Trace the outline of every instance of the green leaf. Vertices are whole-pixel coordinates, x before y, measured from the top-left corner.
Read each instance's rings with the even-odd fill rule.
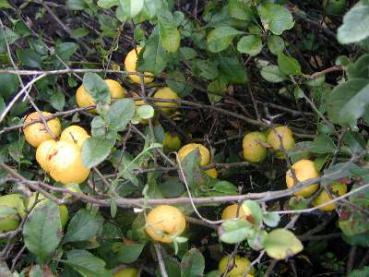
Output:
[[[172,71],[170,72],[169,72],[167,77],[165,81],[166,81],[166,83],[172,90],[177,92],[180,96],[184,96],[188,94],[192,89],[191,85],[188,83],[185,76],[182,72],[178,71]]]
[[[182,258],[181,265],[181,277],[186,277],[203,276],[204,271],[205,267],[205,260],[203,256],[199,250],[195,248],[191,248]]]
[[[105,9],[109,9],[115,6],[119,5],[119,0],[98,0],[97,5],[102,8]]]
[[[301,67],[298,61],[294,58],[286,55],[282,53],[281,53],[279,54],[278,55],[278,65],[281,72],[287,75],[301,75]]]
[[[279,36],[276,35],[272,35],[268,37],[267,44],[269,49],[271,53],[277,55],[280,53],[282,53],[285,47],[285,44],[283,38]]]
[[[1,82],[0,91],[0,95],[4,97],[4,99],[6,99],[12,95],[19,87],[19,80],[16,74],[0,74],[0,84]]]
[[[143,72],[150,72],[156,75],[160,74],[166,67],[169,60],[168,54],[162,46],[161,47],[158,31],[154,31],[150,36],[146,43],[142,57],[142,60],[138,59],[139,70]]]
[[[192,61],[192,69],[195,76],[209,80],[213,80],[217,78],[219,74],[218,70],[217,65],[214,61],[208,60],[199,60],[197,59]]]
[[[369,266],[364,266],[366,267],[363,267],[359,269],[353,270],[353,271],[349,273],[348,277],[365,277],[369,276]]]
[[[233,244],[238,243],[244,240],[252,237],[255,233],[256,232],[253,225],[247,221],[242,219],[230,219],[222,223],[221,227],[219,227],[218,232],[220,240],[224,242],[229,244]]]
[[[219,78],[209,83],[207,87],[207,91],[212,94],[216,94],[222,96],[226,93],[227,89],[228,82],[223,78]]]
[[[248,36],[243,36],[238,42],[237,46],[237,50],[241,53],[245,53],[251,55],[249,56],[254,56],[258,55],[261,51],[263,47],[261,37],[257,35],[246,35]]]
[[[251,220],[256,227],[259,227],[262,221],[263,216],[261,208],[258,202],[257,202],[253,200],[244,200],[242,204],[242,208],[246,211],[250,211],[253,219]]]
[[[57,55],[61,56],[59,57],[65,61],[68,61],[73,54],[77,51],[79,47],[78,44],[71,42],[61,42],[63,43],[58,43],[55,49]]]
[[[253,249],[257,251],[259,251],[263,249],[263,244],[266,237],[268,233],[264,230],[262,230],[256,233],[251,237],[247,239],[247,244]]]
[[[63,110],[65,103],[65,97],[64,93],[59,90],[54,90],[50,98],[50,103],[52,107],[59,111]]]
[[[320,134],[319,136],[316,136],[311,146],[310,151],[314,153],[320,154],[333,153],[336,149],[336,147],[333,141],[329,136],[324,134]]]
[[[179,181],[178,177],[172,177],[170,178],[164,182],[159,182],[158,184],[158,188],[163,196],[167,198],[179,197],[182,194],[186,191],[184,186],[180,180]]]
[[[144,7],[141,13],[142,19],[143,20],[149,20],[153,18],[160,12],[166,9],[168,10],[166,0],[165,2],[161,0],[145,0],[144,3]]]
[[[145,245],[144,243],[134,243],[126,244],[120,243],[113,245],[114,249],[113,251],[115,252],[116,258],[120,263],[127,263],[127,264],[135,262],[139,257],[143,250]]]
[[[10,46],[11,45],[16,41],[21,37],[19,35],[9,28],[5,26],[5,27],[1,29],[0,34],[0,52],[6,52],[6,40]]]
[[[245,20],[249,21],[253,19],[253,13],[251,8],[249,4],[247,1],[237,0],[229,0],[227,6],[229,15],[233,18],[241,20]]]
[[[7,0],[0,0],[0,8],[9,9],[7,8],[12,8],[12,7]]]
[[[365,151],[367,142],[365,140],[361,134],[349,131],[345,133],[345,134],[342,141],[344,146],[348,147],[352,154],[359,154]]]
[[[126,127],[133,117],[136,109],[135,102],[131,99],[121,99],[114,102],[109,109],[108,114],[108,126],[110,130],[119,131],[123,131]]]
[[[277,83],[282,82],[287,79],[285,75],[280,70],[278,66],[274,65],[269,65],[263,67],[260,72],[261,76],[267,81],[273,83]]]
[[[180,49],[180,53],[182,57],[186,60],[191,60],[195,58],[196,58],[197,54],[196,50],[192,48],[188,47],[181,47]]]
[[[271,227],[275,227],[279,224],[280,220],[280,217],[278,213],[274,212],[268,212],[263,214],[263,221],[267,226]]]
[[[219,181],[214,184],[213,189],[214,190],[220,195],[234,195],[238,194],[238,192],[237,187],[233,184],[227,181]]]
[[[214,271],[211,271],[205,274],[205,277],[221,277],[221,273],[217,270],[212,270]]]
[[[28,48],[26,49],[18,48],[16,51],[17,56],[20,61],[21,61],[22,65],[33,68],[40,68],[42,60],[40,54],[36,53],[37,52],[32,49]]]
[[[63,241],[64,243],[71,242],[76,242],[87,241],[93,238],[98,235],[98,234],[102,228],[104,220],[102,216],[98,214],[93,214],[85,209],[80,209],[73,217],[68,224],[68,228]]]
[[[80,250],[74,249],[66,252],[67,258],[65,262],[84,277],[100,277],[102,276],[107,277],[111,277],[113,276],[111,272],[105,269],[105,262],[101,259],[95,256],[89,252],[85,250]]]
[[[83,85],[87,92],[95,99],[97,103],[101,104],[105,104],[110,103],[111,99],[111,97],[109,89],[107,85],[101,77],[95,73],[86,73],[83,78]]]
[[[88,28],[83,27],[78,27],[80,28],[73,29],[71,32],[71,34],[74,39],[78,39],[86,36],[90,33]]]
[[[168,276],[172,277],[176,276],[181,276],[180,264],[179,263],[174,257],[168,255],[164,260],[165,268],[167,272]],[[162,277],[162,276],[160,273],[160,272],[159,268],[157,268],[155,276]]]
[[[343,240],[349,244],[355,246],[365,247],[369,247],[369,233],[367,232],[365,233],[363,233],[351,236],[346,236],[348,235],[342,234],[342,236]]]
[[[102,137],[89,137],[84,143],[81,150],[82,158],[84,165],[88,168],[94,167],[103,161],[108,157],[115,142],[115,139],[109,139]]]
[[[138,116],[142,119],[148,119],[153,118],[155,112],[154,108],[150,105],[142,105],[137,108],[137,112]]]
[[[347,71],[348,79],[359,78],[369,78],[369,54],[365,54],[361,56],[355,61],[356,62],[347,65]]]
[[[122,10],[124,17],[128,18],[126,19],[131,19],[133,18],[140,13],[144,6],[144,0],[119,0],[121,10]]]
[[[207,39],[207,46],[209,50],[210,51],[215,53],[220,52],[226,49],[231,43],[234,37],[237,35],[243,34],[245,32],[242,32],[229,26],[221,26],[214,29],[208,34]]]
[[[105,121],[104,121],[102,117],[98,116],[95,116],[91,122],[91,133],[93,137],[106,136],[108,131],[108,128]]]
[[[341,44],[345,44],[359,42],[363,40],[369,36],[369,28],[366,27],[369,25],[369,4],[362,1],[352,7],[345,15],[343,19],[343,24],[338,28],[337,35],[338,40]]]
[[[327,102],[327,110],[329,119],[334,123],[335,123],[347,126],[348,125],[355,129],[357,121],[361,116],[368,111],[367,107],[369,103],[369,79],[352,79],[348,81],[335,87],[335,89],[329,94]]]
[[[286,30],[292,29],[294,25],[292,14],[283,6],[278,4],[268,3],[264,3],[258,7],[258,12],[262,23],[264,27],[264,29],[269,30],[276,35],[280,35]]]
[[[263,243],[266,253],[272,258],[278,260],[282,260],[297,254],[303,250],[303,245],[294,234],[290,231],[286,229],[275,229],[268,234],[265,239]]]
[[[248,80],[247,72],[246,69],[237,57],[220,57],[218,61],[219,61],[219,75],[223,78],[230,83],[235,84],[245,84]]]
[[[6,107],[5,101],[4,100],[2,96],[0,96],[0,114],[2,114]]]
[[[23,228],[23,234],[24,242],[28,250],[37,256],[39,260],[43,263],[51,256],[58,246],[61,240],[62,234],[62,229],[61,225],[59,207],[53,202],[49,201],[45,201],[45,203],[37,205],[32,211],[29,216]]]
[[[167,13],[162,13],[158,18],[158,22],[160,37],[160,42],[161,46],[169,52],[176,52],[178,49],[180,45],[180,34],[175,23],[172,14],[169,12],[165,12]]]
[[[85,2],[84,0],[67,0],[66,5],[68,9],[73,10],[83,10],[87,8],[88,7]]]

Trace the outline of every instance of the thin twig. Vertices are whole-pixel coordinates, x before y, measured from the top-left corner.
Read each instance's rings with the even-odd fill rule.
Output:
[[[168,275],[165,266],[164,260],[161,252],[161,248],[160,244],[156,243],[154,243],[154,247],[158,261],[159,265],[160,272],[162,277],[168,277]]]

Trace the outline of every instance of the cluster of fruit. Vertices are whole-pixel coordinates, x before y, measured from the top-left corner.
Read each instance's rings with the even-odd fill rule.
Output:
[[[178,107],[179,103],[174,102],[180,98],[177,93],[168,87],[159,88],[154,94],[152,98],[159,99],[155,102],[155,106],[159,108],[159,110],[165,113],[171,113]],[[129,72],[128,78],[133,82],[137,84],[141,84],[141,78],[138,74],[137,69],[137,65],[138,55],[142,48],[141,47],[137,47],[129,52],[125,58],[124,63],[126,71]],[[127,91],[119,82],[110,79],[106,79],[105,82],[109,89],[111,96],[112,100],[119,99],[127,97]],[[92,96],[86,90],[82,84],[77,90],[76,95],[76,102],[79,107],[87,107],[96,105],[96,103]],[[145,72],[144,74],[143,81],[145,84],[153,82],[153,74]],[[136,105],[139,106],[146,103],[142,100],[136,100]],[[135,97],[139,97],[139,94],[133,91],[132,96]],[[173,102],[169,102],[173,100]]]
[[[91,170],[82,165],[81,148],[85,140],[89,138],[88,133],[82,127],[73,125],[61,131],[60,121],[48,112],[34,112],[26,117],[23,128],[26,141],[36,148],[36,159],[39,164],[53,179],[66,185],[73,183],[79,184],[86,180]],[[244,159],[252,163],[262,162],[266,157],[268,149],[272,149],[277,158],[284,158],[286,152],[294,148],[295,142],[292,131],[287,126],[276,126],[265,133],[259,132],[253,132],[246,134],[242,141],[243,155]],[[173,206],[161,205],[152,209],[146,216],[145,231],[152,240],[164,243],[171,243],[184,232],[186,225],[186,218],[182,211]],[[211,165],[211,154],[208,148],[202,144],[190,143],[181,147],[181,141],[178,136],[167,132],[164,137],[163,144],[165,151],[178,151],[178,160],[183,161],[188,154],[196,150],[199,155],[199,165],[205,167]],[[300,182],[319,177],[319,173],[315,168],[313,161],[307,160],[300,160],[294,164],[286,174],[286,182],[289,189]],[[219,263],[219,271],[224,273],[230,263],[234,264],[226,276],[238,276],[249,268],[251,262],[245,257],[234,256],[230,262],[230,256],[224,256]],[[237,205],[236,203],[225,208],[222,213],[222,220],[241,218],[247,220],[252,213]],[[81,84],[76,93],[76,102],[79,107],[96,106],[96,101]],[[106,79],[105,81],[113,100],[127,97],[127,91],[116,80]],[[0,197],[0,205],[7,206],[6,197],[13,198],[12,202],[17,204],[10,207],[20,215],[25,214],[23,201],[20,195],[14,194]],[[126,70],[130,72],[136,72],[137,54],[142,49],[138,47],[129,52],[124,61]],[[164,87],[157,90],[153,97],[158,99],[171,100],[178,100],[180,96],[168,87]],[[10,211],[4,225],[0,222],[0,231],[14,230],[19,225],[19,218]],[[176,110],[179,105],[178,101],[160,102],[160,100],[154,104],[161,111],[168,114]],[[295,192],[295,196],[310,197],[318,188],[319,184],[312,184]],[[115,273],[115,277],[128,276],[136,276],[139,272],[134,268],[123,268]],[[332,199],[326,191],[322,191],[313,201],[313,205],[319,205]],[[345,184],[336,183],[331,186],[332,192],[341,195],[346,193],[347,188]],[[218,173],[215,167],[203,171],[212,178],[217,178]],[[144,72],[143,83],[149,83],[153,81],[153,75]],[[127,76],[135,83],[141,83],[141,77],[135,74],[131,74]],[[321,210],[330,211],[336,208],[334,203],[321,207]],[[68,211],[65,206],[60,206],[61,218],[65,218],[65,210],[68,217]],[[144,100],[136,100],[136,106],[145,105]],[[254,276],[251,270],[248,276]],[[139,96],[135,92],[132,96]]]
[[[276,154],[277,158],[284,158],[284,153],[290,150],[295,146],[295,142],[292,131],[288,127],[284,126],[279,126],[274,128],[269,129],[266,133],[260,132],[251,132],[245,135],[242,142],[243,150],[243,155],[244,159],[250,162],[255,163],[262,162],[266,157],[268,148],[271,148]]]
[[[84,182],[91,171],[83,165],[81,154],[81,148],[85,140],[90,137],[84,128],[76,125],[69,126],[61,132],[61,124],[58,118],[48,119],[54,115],[44,111],[41,118],[41,112],[35,112],[26,116],[23,129],[24,135],[27,142],[32,146],[37,148],[36,153],[36,159],[39,164],[53,179],[66,185],[71,184],[78,184]],[[48,120],[45,125],[42,118]]]
[[[58,118],[47,112],[34,112],[25,117],[23,129],[26,141],[32,146],[37,148],[36,155],[36,159],[40,165],[54,180],[66,184],[76,183],[78,184],[84,182],[88,177],[90,170],[83,165],[81,155],[81,148],[83,143],[89,136],[87,132],[82,127],[74,125],[67,128],[61,133],[61,124]],[[82,84],[76,91],[76,102],[79,107],[88,107],[97,105],[94,99],[88,92]],[[110,92],[112,100],[126,97],[127,92],[118,81],[106,78],[105,82]],[[167,151],[171,151],[178,150],[181,144],[179,137],[166,132],[163,143],[164,147]],[[179,99],[178,95],[168,87],[163,87],[154,93],[154,98],[163,99]],[[128,53],[125,61],[126,71],[135,72],[136,70],[137,54],[135,48]],[[171,113],[179,104],[172,102],[158,102],[156,105],[162,112]],[[128,75],[133,82],[140,83],[139,76],[135,75]],[[142,105],[145,103],[141,100],[136,100],[136,105]],[[145,77],[145,82],[151,82],[153,77]],[[137,48],[138,52],[142,48]]]
[[[245,160],[254,163],[262,162],[266,157],[268,148],[272,149],[276,154],[276,158],[283,158],[287,152],[295,146],[295,142],[292,130],[285,126],[278,126],[267,131],[266,134],[261,132],[251,132],[244,136],[242,144],[243,146],[243,155]],[[319,173],[316,168],[313,161],[305,159],[302,159],[293,164],[286,174],[286,183],[288,188],[291,188],[298,184],[298,182],[302,182],[319,177]],[[341,196],[347,192],[347,188],[346,184],[336,182],[330,185],[330,193],[324,190],[312,201],[313,206],[319,206],[332,200],[332,196],[335,195]],[[301,197],[309,197],[318,190],[319,185],[316,183],[307,186],[295,192],[294,195]],[[329,212],[333,210],[337,207],[334,203],[330,203],[323,206],[319,207],[320,210]]]

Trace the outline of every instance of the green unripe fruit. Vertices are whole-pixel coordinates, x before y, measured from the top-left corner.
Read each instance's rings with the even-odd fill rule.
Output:
[[[20,223],[20,218],[16,209],[5,206],[0,206],[0,233],[16,230]]]
[[[283,149],[287,152],[292,149],[295,145],[295,141],[293,135],[293,133],[291,129],[285,126],[279,126],[269,130],[267,134],[267,142],[271,147],[272,149],[276,151],[276,157],[279,158],[284,158],[284,154],[282,150],[282,146],[283,144]]]
[[[243,156],[245,160],[256,163],[264,160],[267,154],[267,150],[265,146],[266,144],[266,137],[263,133],[259,132],[251,132],[244,136],[242,143],[243,151]]]
[[[165,133],[163,141],[163,148],[165,152],[169,152],[176,151],[181,147],[181,141],[179,136],[175,134],[171,134],[170,132],[165,132]]]
[[[20,194],[18,194],[14,193],[16,194],[11,194],[5,195],[0,197],[0,206],[8,207],[11,208],[15,209],[20,216],[23,217],[25,216],[26,212],[24,204],[24,199],[22,195]]]
[[[139,270],[135,268],[125,268],[120,270],[115,273],[114,272],[114,277],[137,277],[141,274],[139,274]]]
[[[68,221],[69,219],[69,214],[68,209],[66,205],[59,205],[60,218],[62,227],[64,227]]]

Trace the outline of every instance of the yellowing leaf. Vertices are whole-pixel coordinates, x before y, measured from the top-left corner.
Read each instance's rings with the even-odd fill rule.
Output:
[[[302,243],[298,239],[291,231],[284,229],[275,229],[269,233],[266,237],[264,241],[264,246],[265,250],[270,257],[278,260],[282,260],[294,255],[302,251],[303,247]]]

